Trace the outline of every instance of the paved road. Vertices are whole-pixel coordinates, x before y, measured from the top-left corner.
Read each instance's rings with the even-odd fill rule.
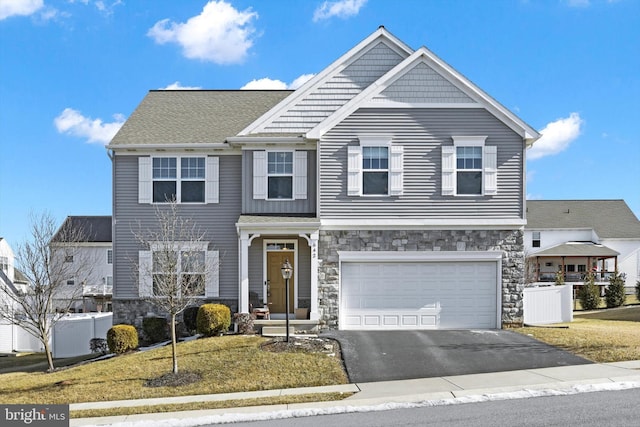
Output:
[[[321,335],[335,338],[340,342],[344,361],[351,382],[371,382],[447,376],[528,369],[586,364],[591,362],[521,334],[506,330],[451,330],[443,331],[329,331]]]
[[[419,426],[484,427],[512,427],[516,426],[539,427],[547,426],[578,427],[625,427],[638,425],[637,404],[640,399],[640,389],[587,393],[565,396],[558,396],[464,404],[368,412],[357,412],[342,414],[290,418],[234,424],[234,426],[261,427],[319,427],[330,426],[353,427]]]

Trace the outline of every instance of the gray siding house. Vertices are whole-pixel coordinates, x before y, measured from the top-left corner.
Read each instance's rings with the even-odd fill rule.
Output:
[[[525,205],[525,150],[541,135],[423,46],[415,51],[381,27],[295,91],[150,91],[108,146],[113,164],[114,290],[113,296],[114,322],[133,323],[151,309],[143,299],[149,290],[132,270],[132,261],[149,257],[135,240],[131,230],[138,225],[153,226],[156,208],[170,195],[177,198],[181,213],[195,220],[207,234],[203,253],[220,267],[206,279],[206,291],[201,300],[224,302],[235,312],[249,312],[251,308],[265,305],[275,314],[293,313],[295,308],[308,308],[310,318],[324,328],[355,329],[415,329],[498,328],[522,323]],[[280,269],[286,260],[294,267],[288,308],[285,303],[285,288]]]

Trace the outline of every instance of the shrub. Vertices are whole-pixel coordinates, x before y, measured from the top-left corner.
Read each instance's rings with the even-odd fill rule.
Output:
[[[165,318],[161,317],[144,317],[142,324],[142,328],[146,338],[152,343],[155,343],[167,340],[168,336],[167,326],[167,322]]]
[[[636,283],[635,288],[636,293],[636,297],[640,302],[640,281],[639,279]]]
[[[197,315],[197,331],[205,336],[212,336],[217,335],[229,329],[231,322],[230,308],[222,304],[203,304],[199,309]]]
[[[191,333],[195,332],[197,329],[197,316],[199,308],[198,306],[191,306],[186,308],[183,312],[183,318],[184,324],[186,329]]]
[[[625,292],[625,281],[624,276],[616,271],[614,275],[610,277],[609,281],[609,285],[605,291],[605,300],[607,308],[619,307],[623,305],[625,301],[626,297]]]
[[[593,310],[599,307],[601,302],[600,291],[599,287],[595,283],[594,273],[590,272],[586,274],[584,281],[584,285],[580,289],[577,296],[580,301],[583,310]]]
[[[254,322],[255,318],[252,314],[248,313],[234,313],[234,319],[238,327],[238,333],[245,335],[250,334],[255,334],[254,327]]]
[[[90,341],[90,351],[93,353],[97,353],[106,354],[108,350],[107,341],[106,339],[98,338],[92,338]]]
[[[560,271],[556,272],[555,279],[555,284],[559,286],[565,284],[564,275],[561,269]]]
[[[138,346],[138,336],[137,331],[134,326],[123,324],[115,325],[108,330],[107,335],[107,342],[110,352],[120,354],[136,349]]]

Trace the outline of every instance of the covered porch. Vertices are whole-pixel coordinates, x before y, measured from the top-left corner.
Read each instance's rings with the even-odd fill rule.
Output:
[[[565,283],[572,283],[576,285],[583,285],[587,272],[592,272],[595,278],[595,282],[600,285],[608,285],[610,277],[614,275],[618,267],[618,252],[603,245],[591,242],[567,242],[531,254],[528,258],[533,267],[533,283],[542,283],[556,282],[559,278]]]
[[[274,322],[287,316],[291,319],[315,321],[319,320],[318,301],[318,259],[317,250],[320,221],[316,217],[241,215],[236,224],[239,241],[239,278],[238,311],[242,313],[255,313],[259,322]],[[283,279],[281,268],[286,261],[293,269],[290,279]],[[285,304],[288,296],[289,305]]]

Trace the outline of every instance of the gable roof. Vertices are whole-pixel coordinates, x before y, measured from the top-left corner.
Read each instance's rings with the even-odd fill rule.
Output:
[[[149,148],[170,145],[174,148],[191,147],[195,144],[220,145],[224,144],[227,137],[234,136],[244,127],[255,120],[291,93],[289,90],[151,90],[145,97],[106,148],[117,149]]]
[[[620,253],[603,245],[590,242],[566,242],[531,254],[531,256],[539,257],[540,256],[566,256],[583,257],[587,256],[596,257],[614,257],[620,255]]]
[[[307,101],[310,105],[308,111],[318,123],[328,116],[384,73],[390,69],[413,52],[411,48],[380,25],[377,30],[355,46],[299,88],[292,94],[241,131],[238,135],[245,135],[265,133],[276,120],[283,118],[287,113],[291,113],[291,117],[286,117],[282,120],[294,120],[298,112],[293,110]],[[362,81],[357,81],[354,75],[345,75],[346,70],[354,65],[369,52],[376,57],[377,66],[386,61],[386,68],[374,69],[369,65],[363,64],[360,71],[364,77]],[[394,60],[388,57],[389,53],[398,57]],[[386,49],[387,53],[375,51],[380,48]],[[337,88],[343,90],[338,93],[333,91]],[[299,134],[306,132],[309,128],[296,133]]]
[[[400,104],[389,99],[383,95],[384,91],[389,88],[401,78],[415,69],[418,65],[425,65],[430,72],[441,77],[441,81],[447,83],[457,91],[454,98],[457,104],[463,104],[466,108],[475,106],[485,108],[522,137],[530,145],[541,136],[538,132],[485,92],[425,47],[421,47],[391,70],[339,109],[327,119],[306,134],[309,139],[318,139],[327,131],[358,109],[364,106],[371,108],[394,106],[428,106],[415,102]],[[440,102],[434,102],[433,106],[450,106],[450,103]],[[438,82],[437,86],[443,87],[442,83]]]
[[[87,242],[98,243],[112,243],[112,216],[68,216],[52,239],[52,242],[62,242],[61,230],[68,228],[73,230],[77,230],[82,232]]]
[[[624,200],[527,200],[527,229],[593,229],[600,238],[621,238],[640,239],[640,222],[627,205]]]

